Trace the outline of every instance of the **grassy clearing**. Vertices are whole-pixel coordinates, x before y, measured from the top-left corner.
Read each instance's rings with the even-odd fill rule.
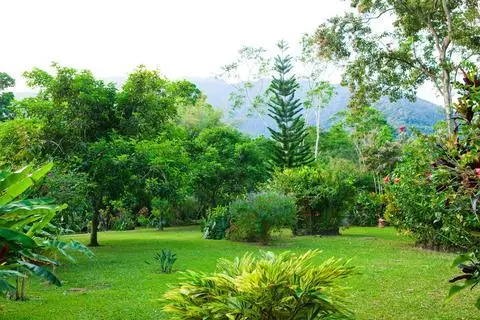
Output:
[[[456,271],[450,267],[454,254],[431,252],[413,248],[409,238],[396,235],[394,229],[360,228],[351,228],[342,232],[342,237],[292,237],[285,235],[267,247],[250,244],[223,241],[203,240],[197,226],[184,228],[170,228],[162,232],[147,229],[123,232],[107,232],[99,234],[102,247],[94,249],[97,259],[91,260],[80,257],[77,264],[69,263],[61,267],[58,273],[64,283],[63,287],[55,288],[34,280],[28,283],[27,295],[31,300],[24,302],[0,301],[0,319],[26,319],[167,319],[161,312],[162,305],[159,300],[170,284],[178,281],[178,272],[169,275],[157,273],[154,265],[144,263],[148,261],[153,262],[153,254],[163,248],[171,249],[179,255],[174,271],[190,269],[206,271],[213,271],[217,259],[223,257],[232,258],[245,252],[265,249],[277,252],[288,250],[301,252],[318,247],[324,251],[319,260],[333,256],[351,259],[352,264],[359,267],[360,274],[348,280],[347,284],[351,289],[352,306],[359,319],[468,319],[480,317],[480,313],[474,309],[474,295],[467,292],[455,298],[452,302],[445,304],[444,297],[450,285],[446,282]],[[87,243],[87,235],[78,235],[71,237]]]

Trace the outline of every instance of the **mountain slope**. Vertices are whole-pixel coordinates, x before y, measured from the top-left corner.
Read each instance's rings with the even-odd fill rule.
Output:
[[[431,132],[436,122],[443,119],[443,115],[439,106],[419,98],[415,102],[411,102],[405,99],[391,103],[386,97],[379,102],[374,107],[385,115],[389,123],[395,127],[405,126],[415,128],[424,132]],[[233,86],[224,81],[211,78],[193,78],[189,80],[193,82],[207,95],[207,101],[214,106],[228,111],[229,102],[228,97],[233,90]],[[335,94],[330,103],[323,109],[321,117],[321,124],[323,128],[329,128],[335,121],[335,115],[339,112],[345,110],[347,106],[350,94],[346,88],[339,85],[335,85]],[[228,117],[230,121],[237,123],[238,127],[243,131],[253,135],[268,134],[268,132],[263,121],[258,117],[248,117],[246,108],[236,111],[234,117]],[[314,125],[314,119],[313,112],[307,111],[306,117],[309,124]],[[301,84],[301,88],[297,92],[297,98],[303,99],[305,92],[305,86]],[[272,125],[272,122],[266,119],[267,125]]]

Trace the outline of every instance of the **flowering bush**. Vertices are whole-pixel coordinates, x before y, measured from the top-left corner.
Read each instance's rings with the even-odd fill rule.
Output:
[[[432,136],[420,136],[405,145],[403,159],[392,174],[393,183],[387,183],[387,192],[391,201],[387,207],[387,218],[399,228],[411,232],[419,244],[433,248],[452,247],[467,249],[478,247],[479,239],[471,232],[480,230],[480,223],[477,213],[477,202],[480,196],[480,157],[480,81],[473,73],[465,74],[464,84],[457,85],[461,95],[454,107],[456,112],[455,127],[450,133],[445,126],[439,127]]]

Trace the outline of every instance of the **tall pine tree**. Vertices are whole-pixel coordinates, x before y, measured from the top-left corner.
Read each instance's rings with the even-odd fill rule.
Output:
[[[282,53],[275,58],[274,69],[278,76],[274,76],[269,88],[269,92],[271,96],[269,103],[269,115],[276,121],[277,129],[268,128],[275,143],[275,147],[272,153],[272,159],[274,167],[285,168],[289,168],[298,167],[309,163],[313,160],[309,146],[304,143],[307,132],[304,120],[302,114],[303,109],[299,99],[295,99],[295,92],[299,86],[294,75],[288,75],[292,69],[292,57],[285,54],[288,47],[284,41],[280,41],[278,45]]]

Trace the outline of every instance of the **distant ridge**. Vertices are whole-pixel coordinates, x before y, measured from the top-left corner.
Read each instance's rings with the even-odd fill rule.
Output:
[[[383,98],[374,107],[385,115],[388,122],[395,127],[405,126],[415,128],[423,132],[431,132],[436,122],[443,119],[443,113],[439,106],[428,101],[418,98],[415,102],[411,102],[405,99],[392,103],[387,98]],[[191,78],[190,80],[198,86],[207,96],[207,101],[216,107],[227,111],[229,103],[229,95],[233,91],[233,87],[225,81],[213,78]],[[323,128],[328,129],[335,121],[335,114],[346,109],[350,95],[348,89],[339,85],[334,85],[336,93],[329,104],[323,110],[321,116],[321,124]],[[262,120],[254,117],[247,117],[247,110],[245,108],[236,112],[234,118],[229,120],[237,124],[241,130],[252,135],[269,134]],[[297,92],[297,98],[302,99],[305,95],[305,85],[300,83],[301,87]],[[307,112],[306,118],[310,125],[314,124],[313,111]],[[267,124],[271,126],[272,122],[267,119]]]

